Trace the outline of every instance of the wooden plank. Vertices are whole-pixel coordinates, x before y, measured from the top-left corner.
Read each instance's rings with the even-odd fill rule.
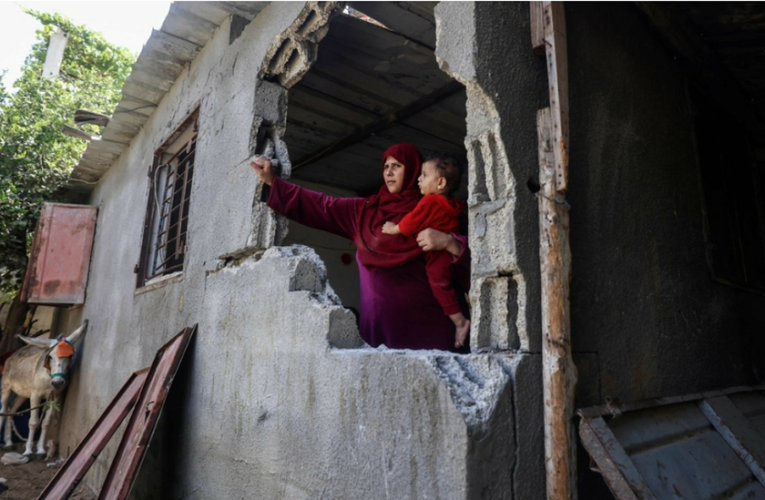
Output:
[[[165,95],[166,93],[158,89],[148,87],[138,82],[134,82],[129,75],[123,87],[122,92],[124,98],[139,100],[155,104],[159,103]]]
[[[148,373],[148,368],[131,375],[115,397],[107,407],[93,426],[39,496],[37,500],[61,500],[69,497],[123,421],[134,405]]]
[[[540,1],[530,1],[529,4],[530,18],[531,36],[532,48],[535,54],[540,55],[540,56],[545,54],[545,39],[544,16],[544,2]]]
[[[613,458],[599,437],[592,428],[593,420],[581,419],[579,427],[579,432],[583,446],[597,466],[606,483],[617,500],[638,500],[629,483],[625,478],[619,465],[625,463],[630,467],[633,477],[640,474],[635,469],[625,452],[619,453],[617,447],[617,457]],[[618,447],[618,441],[608,441],[612,450],[614,442]],[[600,417],[594,420],[603,422]]]
[[[540,259],[542,287],[543,367],[546,466],[547,474],[547,498],[559,500],[576,498],[576,450],[573,424],[574,408],[574,392],[577,376],[571,353],[569,297],[570,273],[569,223],[568,210],[556,190],[554,159],[554,146],[556,137],[550,108],[539,110],[537,123],[540,171],[539,178],[541,189],[538,196],[539,209]]]
[[[563,194],[567,190],[569,157],[569,102],[568,93],[569,89],[568,78],[566,28],[563,2],[544,1],[545,38],[547,61],[551,115],[554,138],[555,175],[556,191]]]
[[[645,480],[602,418],[598,418],[584,421],[592,432],[592,436],[596,439],[606,456],[618,470],[623,479],[632,491],[636,498],[643,500],[656,500],[655,496],[648,486]],[[597,462],[600,468],[600,463]]]
[[[709,391],[698,393],[692,393],[679,396],[675,396],[649,399],[615,405],[602,405],[578,410],[577,414],[584,418],[592,418],[597,416],[612,415],[616,407],[620,412],[635,411],[660,406],[671,405],[724,395],[732,395],[742,393],[746,393],[754,391],[761,392],[765,391],[765,386],[761,385],[757,386],[735,386],[721,390]]]
[[[172,87],[175,82],[175,79],[172,75],[152,72],[139,67],[134,67],[130,77],[132,83],[141,85],[167,93]]]
[[[698,406],[702,412],[749,468],[761,484],[765,485],[765,439],[752,429],[745,417],[726,396],[720,396],[699,401]]]
[[[128,497],[153,435],[168,393],[190,341],[197,329],[196,325],[191,328],[185,328],[158,351],[146,378],[122,438],[99,495],[99,500],[124,500]]]

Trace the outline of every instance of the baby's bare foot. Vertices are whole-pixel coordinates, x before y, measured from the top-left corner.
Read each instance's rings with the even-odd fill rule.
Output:
[[[461,324],[457,324],[455,339],[456,337],[455,346],[457,348],[463,347],[464,344],[470,329],[470,321],[466,319]]]

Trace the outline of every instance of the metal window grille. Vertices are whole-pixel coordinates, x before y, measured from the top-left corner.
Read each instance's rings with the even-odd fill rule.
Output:
[[[150,171],[151,189],[144,233],[144,250],[138,270],[138,286],[142,286],[152,279],[183,270],[187,238],[189,210],[197,137],[197,123],[195,117],[190,123],[186,123],[174,136],[173,147],[163,147],[155,155],[154,168]],[[178,140],[187,141],[176,149]],[[190,138],[186,139],[188,130],[191,130]]]

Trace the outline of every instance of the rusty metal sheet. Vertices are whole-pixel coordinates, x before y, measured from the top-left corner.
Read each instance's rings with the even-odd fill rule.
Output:
[[[40,495],[37,500],[64,500],[68,498],[95,461],[98,456],[134,405],[148,374],[148,368],[132,374],[92,428],[52,479]]]
[[[726,391],[644,401],[621,406],[615,403],[603,407],[580,410],[580,435],[584,446],[598,467],[610,489],[617,499],[681,499],[696,500],[726,498],[737,499],[765,499],[765,475],[763,471],[765,448],[763,437],[752,426],[752,419],[762,415],[765,405],[762,387],[754,388],[737,388]],[[748,414],[738,408],[733,400],[749,410]]]
[[[115,457],[99,495],[99,500],[123,500],[127,498],[151,440],[169,389],[192,337],[196,330],[195,326],[191,328],[186,328],[158,351],[129,421]]]
[[[21,299],[31,304],[50,305],[71,305],[84,303],[97,216],[96,206],[45,203],[36,230],[33,245]]]

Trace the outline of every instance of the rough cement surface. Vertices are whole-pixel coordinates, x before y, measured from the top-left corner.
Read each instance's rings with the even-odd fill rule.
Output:
[[[261,498],[502,498],[481,494],[486,491],[511,492],[515,450],[505,444],[514,442],[513,403],[514,373],[534,359],[509,355],[458,356],[439,352],[416,352],[370,349],[330,349],[332,342],[356,332],[354,322],[332,325],[335,314],[351,314],[341,308],[327,283],[322,263],[310,248],[296,246],[269,249],[262,255],[208,274],[198,337],[194,346],[194,369],[188,374],[186,407],[173,417],[189,426],[174,455],[180,458],[181,481],[172,494],[174,498],[235,498],[243,492],[257,492]],[[284,311],[302,311],[298,316]]]
[[[442,69],[467,86],[467,136],[465,141],[469,163],[469,210],[473,284],[471,288],[473,319],[471,350],[481,352],[514,350],[538,352],[541,348],[541,319],[539,277],[539,243],[537,201],[526,186],[528,180],[535,180],[538,173],[536,111],[546,105],[546,73],[544,62],[536,59],[530,46],[528,5],[520,3],[440,2],[436,7],[437,41],[436,57]],[[479,498],[545,498],[545,488],[541,393],[541,355],[527,357],[521,369],[507,366],[507,372],[515,374],[516,392],[514,403],[495,410],[494,417],[511,414],[516,426],[512,460],[490,460],[473,477],[487,478],[507,472],[494,469],[497,463],[506,463],[512,469],[513,492],[485,489]],[[475,446],[491,455],[486,441]],[[474,411],[479,412],[481,405],[476,402]],[[463,385],[453,384],[454,391]],[[489,421],[488,428],[496,423]]]
[[[356,249],[352,241],[326,232],[312,229],[290,220],[289,225],[289,232],[281,244],[285,245],[302,244],[312,247],[321,258],[327,268],[327,273],[333,288],[340,298],[344,306],[359,311],[359,274],[358,267],[353,259]],[[293,179],[292,182],[315,191],[322,191],[333,196],[349,197],[358,196],[353,192]]]
[[[157,349],[184,327],[200,324],[135,490],[134,498],[309,498],[479,499],[511,498],[520,464],[514,444],[529,421],[515,423],[517,396],[534,379],[515,377],[528,365],[538,365],[538,356],[506,353],[459,356],[433,352],[382,351],[363,347],[351,312],[342,308],[327,279],[324,263],[306,247],[267,248],[278,242],[278,223],[258,229],[253,213],[258,208],[258,185],[248,163],[263,126],[277,132],[283,121],[284,94],[267,85],[257,86],[257,75],[273,42],[307,13],[304,4],[272,3],[231,42],[226,22],[172,88],[125,154],[113,165],[93,192],[91,202],[101,207],[86,306],[63,319],[71,324],[88,317],[91,325],[69,393],[63,418],[62,449],[71,452],[131,373],[150,364]],[[134,264],[138,261],[148,186],[146,171],[156,148],[198,107],[200,128],[190,207],[189,236],[184,273],[150,290],[135,290]],[[115,438],[100,456],[84,481],[96,487],[102,483],[118,444]],[[275,155],[279,155],[278,135],[271,135]]]
[[[436,8],[438,46],[436,52],[440,67],[466,85],[468,110],[466,148],[468,152],[470,194],[469,201],[470,235],[473,280],[485,280],[471,288],[471,301],[478,310],[475,320],[476,335],[470,340],[472,350],[499,349],[516,349],[538,353],[541,346],[537,202],[526,186],[527,181],[536,179],[538,169],[536,142],[536,111],[546,105],[545,66],[531,52],[527,4],[518,3],[442,2]],[[511,311],[512,318],[504,313],[499,318],[491,312],[496,307]],[[498,286],[486,286],[487,281],[502,283]]]

